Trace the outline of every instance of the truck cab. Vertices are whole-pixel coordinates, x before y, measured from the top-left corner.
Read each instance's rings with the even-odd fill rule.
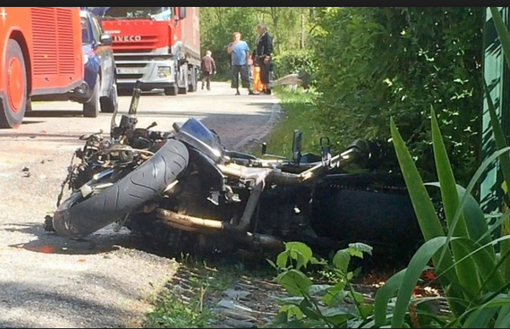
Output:
[[[136,81],[140,80],[144,82],[141,87],[143,91],[162,89],[166,95],[184,94],[196,91],[200,66],[199,7],[86,7],[92,12],[99,17],[105,32],[113,36],[113,48],[116,64],[117,81],[119,92],[126,91],[130,93]]]

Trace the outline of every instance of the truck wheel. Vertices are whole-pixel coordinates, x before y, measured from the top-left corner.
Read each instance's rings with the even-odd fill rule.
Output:
[[[196,92],[197,88],[197,73],[196,69],[193,69],[193,71],[191,75],[191,80],[190,82],[188,91],[191,92]]]
[[[100,103],[100,77],[101,76],[97,75],[95,84],[92,96],[91,97],[88,101],[83,104],[83,116],[86,117],[93,117],[93,118],[97,117],[99,113]]]
[[[188,71],[187,66],[183,66],[185,67],[181,67],[181,76],[183,76],[184,80],[184,87],[179,87],[178,89],[178,93],[181,94],[187,94],[188,90],[188,83],[189,85],[188,78]]]
[[[176,84],[175,83],[173,87],[170,87],[164,88],[164,91],[165,95],[170,96],[176,96],[178,93],[178,88]]]
[[[104,96],[100,98],[101,112],[109,113],[113,113],[118,106],[118,100],[117,96],[118,96],[117,86],[115,82],[110,88],[109,94],[108,96]]]
[[[54,230],[60,235],[72,238],[82,238],[116,221],[121,220],[129,213],[138,209],[145,203],[156,197],[160,193],[171,183],[175,181],[177,177],[188,166],[189,156],[187,148],[182,142],[170,139],[149,159],[120,179],[112,182],[113,184],[97,194],[92,194],[84,197],[80,190],[76,191],[57,208],[51,222],[45,225],[47,230]],[[104,181],[92,180],[89,185],[100,185]]]
[[[7,46],[3,73],[4,71],[4,76],[0,78],[6,82],[5,97],[3,103],[0,99],[0,128],[18,128],[21,124],[25,114],[28,96],[27,77],[27,71],[24,57],[19,43],[13,39],[9,39]]]

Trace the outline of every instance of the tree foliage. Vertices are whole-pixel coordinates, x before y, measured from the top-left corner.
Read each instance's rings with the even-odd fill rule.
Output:
[[[232,40],[231,34],[237,30],[253,51],[256,46],[257,33],[256,28],[258,23],[265,23],[273,38],[275,51],[273,55],[278,56],[286,52],[305,48],[309,32],[311,17],[310,7],[200,7],[201,20],[201,52],[205,53],[207,49],[211,50],[219,68],[219,72],[228,73],[230,68],[230,57],[226,51],[228,43]]]
[[[429,119],[430,108],[434,109],[443,128],[445,143],[461,183],[463,178],[471,176],[479,157],[482,97],[481,70],[483,38],[484,7],[201,7],[202,53],[207,49],[212,50],[220,72],[228,75],[230,67],[226,46],[231,41],[231,32],[239,31],[252,49],[256,46],[256,24],[265,22],[274,38],[276,77],[295,72],[303,68],[315,75],[314,86],[319,95],[316,105],[316,124],[324,134],[336,141],[336,148],[341,149],[358,137],[390,139],[389,117],[393,116],[425,176],[433,176],[435,171],[430,140],[430,128],[426,123]]]
[[[484,7],[361,7],[341,8],[318,8],[318,25],[313,34],[313,48],[317,62],[317,89],[321,94],[317,103],[318,113],[317,119],[328,134],[334,137],[341,147],[358,137],[390,139],[389,116],[394,118],[424,174],[432,176],[435,171],[430,140],[430,129],[427,125],[431,108],[435,109],[442,126],[446,146],[452,158],[452,164],[460,177],[470,177],[476,165],[480,144],[481,87],[482,33]]]

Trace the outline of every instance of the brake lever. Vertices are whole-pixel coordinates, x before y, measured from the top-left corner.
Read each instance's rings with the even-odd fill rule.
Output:
[[[158,125],[157,122],[153,121],[155,122],[153,122],[145,129],[148,130]]]

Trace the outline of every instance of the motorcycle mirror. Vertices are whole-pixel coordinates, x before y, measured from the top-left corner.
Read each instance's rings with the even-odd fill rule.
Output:
[[[137,86],[138,84],[138,80],[133,89],[133,92],[130,105],[129,108],[128,114],[136,114],[138,106],[139,100],[141,93],[141,89]]]
[[[156,126],[157,126],[157,122],[153,121],[155,122],[153,122],[146,128],[147,130],[152,128]]]
[[[293,154],[292,159],[295,164],[299,164],[301,159],[302,139],[302,132],[298,130],[295,130],[294,133],[293,144],[292,149]]]

